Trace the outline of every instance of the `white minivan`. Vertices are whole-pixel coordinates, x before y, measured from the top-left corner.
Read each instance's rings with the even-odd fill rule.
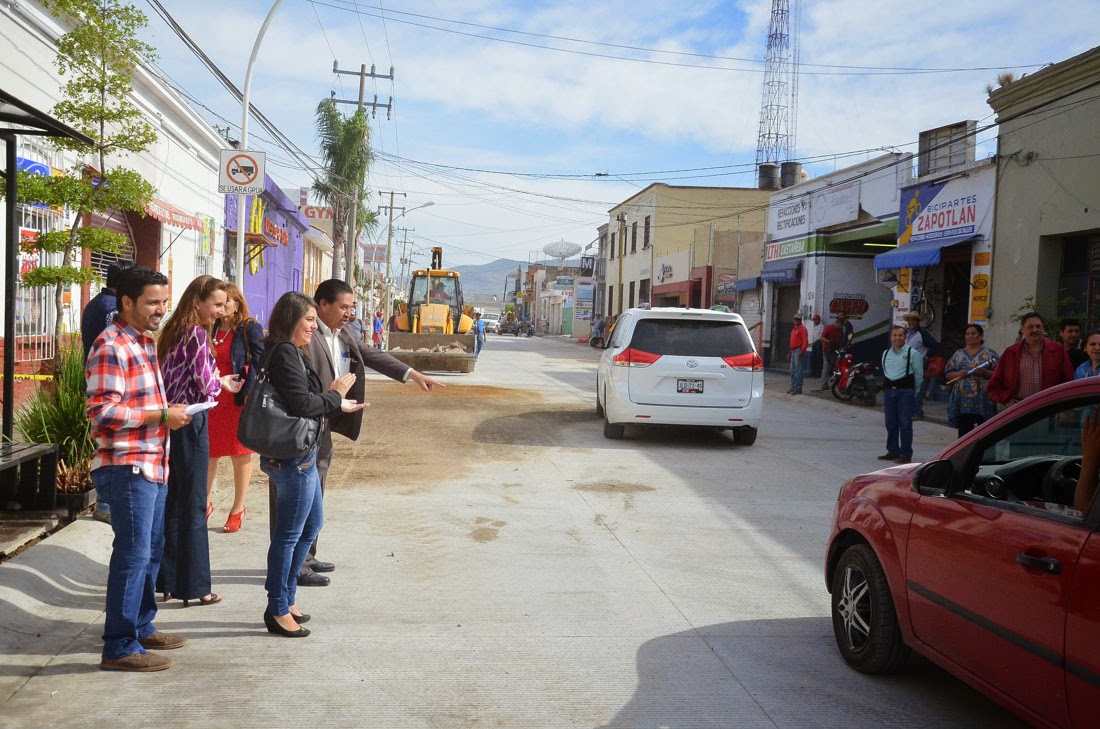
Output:
[[[597,367],[596,412],[604,418],[604,436],[615,440],[623,437],[626,425],[662,424],[711,427],[731,430],[736,443],[749,446],[755,442],[763,411],[764,383],[762,361],[740,315],[706,309],[664,308],[635,308],[626,311],[617,319]]]
[[[482,320],[485,325],[485,331],[487,334],[492,333],[498,333],[500,317],[502,316],[498,313],[484,313],[482,316]]]

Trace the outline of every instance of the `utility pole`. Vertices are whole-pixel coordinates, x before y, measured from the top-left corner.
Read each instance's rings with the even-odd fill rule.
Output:
[[[399,229],[403,232],[402,251],[399,261],[399,273],[398,278],[400,291],[404,291],[406,274],[406,266],[412,261],[407,256],[407,241],[409,229],[408,227]],[[414,233],[416,229],[411,229]]]
[[[385,304],[384,315],[384,324],[385,330],[387,332],[392,313],[393,287],[391,275],[394,208],[394,195],[399,194],[405,197],[406,193],[396,193],[392,191],[388,191],[390,199],[389,205],[383,207],[388,208],[389,219],[387,229],[386,264],[384,282],[384,300]],[[405,209],[399,208],[403,213]],[[378,191],[382,194],[386,192]]]
[[[333,98],[334,103],[357,104],[357,110],[361,111],[366,106],[370,106],[372,110],[371,118],[376,118],[377,108],[382,107],[387,109],[387,120],[391,119],[393,99],[392,95],[386,104],[380,104],[375,93],[373,102],[364,102],[366,78],[394,80],[394,68],[391,66],[389,75],[377,75],[373,63],[369,74],[366,69],[366,65],[362,63],[360,71],[343,71],[338,68],[338,61],[334,60],[332,73],[344,75],[356,75],[360,78],[358,100],[354,101]],[[361,192],[364,184],[364,180],[355,180],[356,190],[350,214],[350,229],[348,233],[348,239],[345,243],[345,270],[344,281],[354,287],[354,270],[357,257],[356,253],[358,240],[357,229],[357,213],[361,203]]]

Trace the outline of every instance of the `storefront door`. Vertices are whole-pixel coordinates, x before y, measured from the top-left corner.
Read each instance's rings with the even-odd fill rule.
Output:
[[[775,313],[774,326],[775,335],[773,339],[771,351],[773,355],[771,367],[784,368],[788,362],[790,337],[793,326],[792,317],[800,311],[800,294],[801,288],[798,283],[788,285],[776,285],[775,290],[776,304],[774,308]]]

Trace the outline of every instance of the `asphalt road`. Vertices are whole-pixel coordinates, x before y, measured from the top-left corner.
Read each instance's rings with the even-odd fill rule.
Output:
[[[219,483],[210,537],[215,587],[226,599],[212,607],[163,606],[157,627],[192,638],[166,673],[121,675],[97,670],[110,529],[91,520],[80,520],[0,567],[0,725],[7,727],[89,726],[262,727],[785,727],[1022,727],[994,704],[924,660],[915,659],[906,672],[889,678],[866,677],[845,667],[833,643],[821,564],[836,492],[847,475],[877,468],[884,437],[880,413],[818,398],[785,396],[783,377],[770,375],[764,426],[754,447],[734,446],[727,435],[670,429],[628,430],[625,441],[604,440],[592,397],[596,351],[564,339],[491,337],[474,374],[440,376],[450,387],[431,395],[372,378],[367,438],[338,446],[326,502],[320,555],[339,564],[330,587],[301,589],[298,604],[314,616],[305,641],[268,636],[261,622],[266,547],[266,483],[256,478],[242,532],[220,534],[231,489]],[[943,425],[917,423],[916,459],[931,456],[953,437]]]

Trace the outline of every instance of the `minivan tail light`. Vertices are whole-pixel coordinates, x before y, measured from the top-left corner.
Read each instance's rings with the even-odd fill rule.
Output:
[[[616,366],[635,367],[644,367],[652,364],[658,360],[661,355],[655,354],[632,348],[627,348],[612,358],[612,364]]]
[[[763,369],[763,365],[762,360],[757,353],[751,352],[746,354],[723,357],[723,361],[727,363],[732,368],[741,370],[758,371]]]

